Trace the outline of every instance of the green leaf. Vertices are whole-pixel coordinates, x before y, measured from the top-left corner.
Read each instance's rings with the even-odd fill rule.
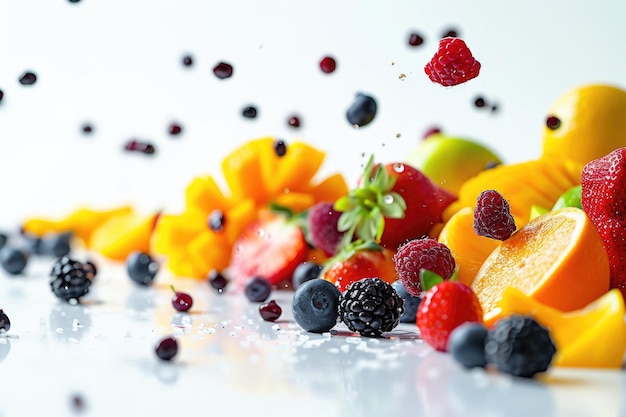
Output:
[[[269,205],[269,209],[273,212],[285,215],[288,219],[292,218],[294,214],[294,212],[289,208],[285,206],[280,205],[274,202],[270,202]]]
[[[443,278],[436,273],[425,269],[421,269],[419,275],[421,286],[423,291],[427,291],[431,288],[440,283],[444,281]]]

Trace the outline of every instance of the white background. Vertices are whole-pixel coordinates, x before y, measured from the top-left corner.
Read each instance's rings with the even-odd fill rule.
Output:
[[[100,208],[130,203],[145,211],[179,208],[185,185],[196,175],[213,174],[220,178],[219,160],[236,146],[252,138],[271,135],[290,141],[302,139],[328,152],[322,173],[343,172],[351,183],[356,179],[364,154],[375,153],[378,161],[403,160],[431,125],[441,126],[446,133],[482,140],[509,162],[535,158],[540,154],[542,128],[547,109],[558,96],[578,84],[604,82],[625,86],[626,3],[619,1],[384,1],[316,1],[84,0],[74,5],[65,0],[0,0],[0,88],[6,93],[0,107],[0,227],[14,228],[23,218],[34,215],[61,216],[80,204]],[[432,57],[442,32],[455,27],[482,64],[481,76],[461,86],[446,88],[431,83],[423,72],[423,65]],[[380,109],[372,125],[355,130],[346,121],[345,112],[359,90],[376,97]],[[122,152],[123,144],[133,137],[154,142],[158,152],[151,157]],[[220,60],[234,64],[234,77],[219,81],[211,69]],[[318,62],[326,54],[337,58],[338,70],[330,76],[319,71]],[[472,104],[477,94],[499,105],[498,113],[476,109]],[[36,85],[25,87],[17,83],[22,72],[31,70],[39,76]],[[423,47],[409,48],[406,38],[415,29],[427,39]],[[259,115],[255,120],[242,119],[240,110],[250,103],[258,107]],[[173,139],[166,131],[171,121],[182,123],[184,134]],[[301,129],[290,128],[285,120],[294,112],[303,120]],[[189,52],[196,59],[193,68],[182,67],[180,58]],[[88,137],[79,130],[85,121],[93,124],[95,131]]]

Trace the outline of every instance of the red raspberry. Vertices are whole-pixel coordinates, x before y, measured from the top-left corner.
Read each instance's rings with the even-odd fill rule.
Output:
[[[316,204],[309,209],[307,220],[309,239],[314,246],[322,251],[328,256],[333,256],[337,251],[340,242],[344,234],[337,229],[338,220],[342,213],[334,209],[333,203],[329,202],[321,202]]]
[[[468,81],[478,76],[481,66],[480,62],[475,59],[464,41],[460,38],[446,37],[439,41],[439,49],[428,64],[424,68],[425,72],[433,82],[446,86],[454,86]]]
[[[509,238],[516,230],[515,220],[510,213],[510,207],[508,202],[496,190],[485,190],[479,195],[474,213],[474,221],[473,228],[478,235],[503,241]]]
[[[406,289],[413,296],[420,297],[423,291],[420,281],[420,270],[425,269],[436,273],[445,280],[449,279],[454,272],[456,266],[455,261],[448,247],[434,239],[430,238],[423,238],[409,241],[398,248],[393,258],[396,272]]]

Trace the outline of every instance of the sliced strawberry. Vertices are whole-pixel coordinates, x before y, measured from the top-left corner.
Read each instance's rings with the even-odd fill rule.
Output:
[[[393,252],[380,246],[371,241],[366,243],[357,241],[329,260],[320,275],[320,277],[333,283],[342,293],[353,282],[366,278],[379,278],[391,284],[397,279],[393,259]]]
[[[298,265],[306,260],[308,248],[301,228],[295,223],[288,221],[285,216],[278,214],[266,214],[261,216],[260,220],[246,228],[233,246],[233,250],[229,267],[229,275],[236,284],[243,287],[248,279],[255,276],[265,277],[272,285],[277,286],[290,282],[294,271]]]

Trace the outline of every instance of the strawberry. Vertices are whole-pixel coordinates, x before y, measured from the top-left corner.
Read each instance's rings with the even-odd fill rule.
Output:
[[[234,243],[229,269],[230,278],[242,288],[251,277],[258,276],[265,278],[274,286],[281,286],[285,283],[289,283],[296,267],[306,260],[308,248],[303,232],[296,222],[290,221],[282,214],[268,212],[259,214],[259,220],[247,227]]]
[[[454,86],[468,81],[478,76],[481,66],[480,62],[475,59],[466,44],[463,40],[455,37],[445,37],[439,41],[439,48],[429,63],[427,63],[424,69],[429,78],[434,82],[446,86]]]
[[[343,212],[338,223],[339,230],[346,231],[343,242],[344,246],[349,243],[354,235],[363,240],[374,240],[380,243],[383,247],[394,250],[401,244],[409,240],[426,236],[435,224],[441,222],[443,210],[457,198],[436,185],[420,171],[404,163],[391,163],[383,166],[374,164],[371,157],[367,164],[359,186],[351,191],[345,196],[336,201],[335,209]]]
[[[619,148],[603,157],[590,162],[583,168],[581,176],[581,186],[582,190],[581,201],[582,207],[596,227],[601,236],[609,258],[610,268],[610,288],[619,288],[626,300],[626,148]]]
[[[435,285],[426,291],[417,312],[416,322],[424,341],[437,350],[446,352],[449,337],[453,330],[465,322],[483,322],[483,312],[479,300],[470,287],[457,281],[444,281]]]
[[[355,241],[354,243],[346,247],[326,263],[320,275],[320,277],[335,284],[335,285],[341,292],[345,291],[348,285],[365,278],[379,278],[386,282],[391,284],[397,279],[394,267],[393,258],[393,252],[384,248],[372,241]]]

